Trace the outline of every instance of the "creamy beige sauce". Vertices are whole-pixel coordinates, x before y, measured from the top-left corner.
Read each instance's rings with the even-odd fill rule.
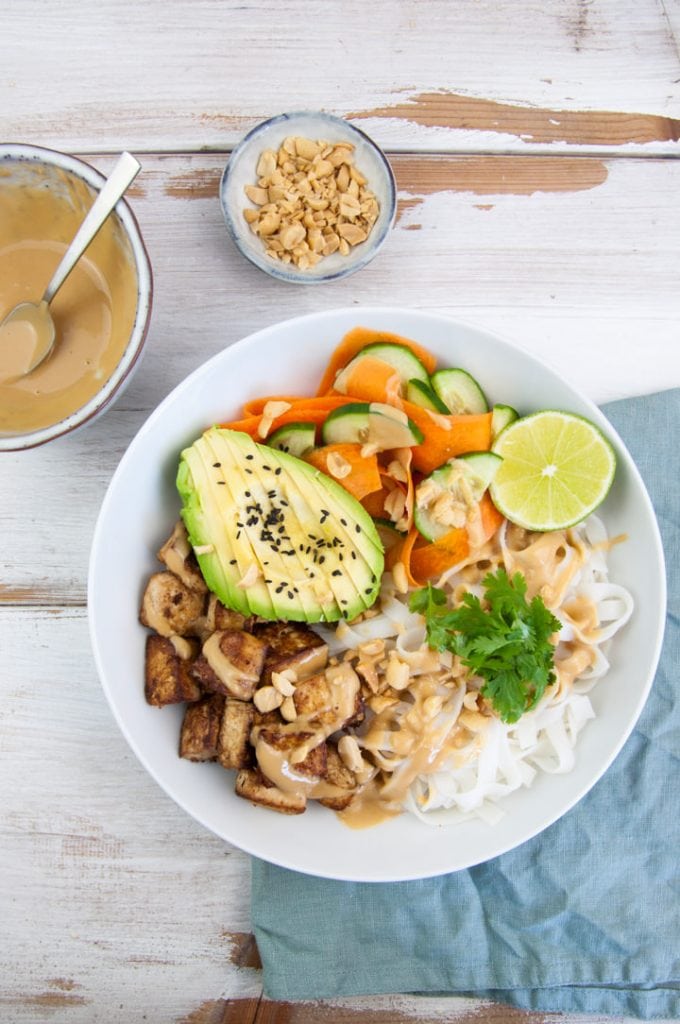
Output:
[[[49,307],[57,330],[54,348],[44,361],[27,375],[0,384],[0,432],[7,434],[25,432],[54,424],[82,407],[99,391],[120,361],[136,319],[137,283],[132,251],[119,222],[112,215],[80,259]],[[58,169],[29,165],[20,183],[15,182],[14,172],[0,174],[0,321],[20,302],[39,302],[52,275],[94,200],[88,187]],[[21,370],[21,358],[11,349],[19,340],[11,333],[0,344],[0,379],[13,376],[13,368]],[[24,357],[30,350],[30,333],[22,332]]]
[[[251,695],[251,691],[259,680],[259,673],[250,674],[236,669],[226,655],[221,651],[220,643],[225,631],[216,631],[207,639],[202,648],[202,652],[212,670],[232,694],[240,698],[248,699]]]
[[[508,572],[520,571],[524,575],[527,585],[527,595],[529,599],[536,595],[540,595],[547,607],[552,608],[559,606],[574,575],[583,563],[584,553],[581,549],[570,545],[567,536],[562,532],[541,534],[525,548],[519,551],[513,550],[508,552]],[[565,557],[569,546],[572,558]]]
[[[347,796],[347,790],[329,783],[320,777],[306,775],[296,769],[287,756],[286,752],[276,749],[259,737],[256,746],[256,758],[262,773],[282,791],[298,796],[302,796],[314,799],[327,799]]]
[[[305,760],[309,753],[345,724],[353,716],[360,685],[359,678],[349,664],[345,663],[326,669],[325,677],[328,688],[328,699],[324,707],[316,709],[309,714],[297,716],[294,721],[276,727],[283,734],[304,735],[305,739],[290,750],[284,751],[277,750],[263,740],[258,731],[254,729],[256,759],[263,774],[272,782],[285,792],[318,799],[346,796],[347,790],[333,786],[322,779],[308,776],[296,769],[295,765]]]

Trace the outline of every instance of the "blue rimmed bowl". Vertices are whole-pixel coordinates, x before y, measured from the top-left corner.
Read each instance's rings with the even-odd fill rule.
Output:
[[[393,173],[385,154],[364,132],[341,118],[321,112],[301,111],[281,114],[259,124],[246,135],[231,154],[220,184],[220,200],[228,232],[240,252],[256,267],[279,280],[297,284],[318,284],[344,278],[366,266],[383,246],[394,223],[396,212],[396,185]],[[266,254],[264,241],[254,233],[244,216],[244,209],[256,207],[246,195],[245,186],[257,184],[257,165],[263,150],[277,150],[289,135],[331,143],[350,142],[354,147],[355,165],[368,181],[366,186],[377,198],[381,210],[366,241],[351,248],[345,257],[338,252],[322,258],[313,268],[299,269],[292,263],[286,264]]]

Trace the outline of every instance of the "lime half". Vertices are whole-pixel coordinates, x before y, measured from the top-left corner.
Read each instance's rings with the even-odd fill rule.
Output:
[[[612,446],[597,427],[590,421],[574,414],[553,410],[543,410],[512,422],[497,438],[491,450],[503,458],[490,486],[490,492],[496,508],[512,522],[532,531],[546,531],[566,528],[579,522],[597,508],[607,495],[614,476],[616,461]]]

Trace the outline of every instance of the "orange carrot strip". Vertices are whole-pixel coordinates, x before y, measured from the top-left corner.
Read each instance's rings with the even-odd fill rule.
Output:
[[[286,402],[292,405],[304,401],[314,401],[310,397],[277,395],[275,396],[266,396],[252,399],[247,401],[243,404],[242,411],[244,417],[261,414],[266,404],[271,401],[282,402]]]
[[[365,402],[387,402],[390,392],[390,382],[394,379],[398,387],[399,379],[396,369],[380,359],[368,356],[361,360],[361,364],[352,369],[345,380],[345,393],[357,400]],[[332,394],[338,394],[333,390]]]
[[[410,575],[421,583],[440,575],[467,557],[470,549],[467,530],[463,527],[451,530],[436,542],[412,549],[410,564]]]
[[[402,345],[409,348],[421,361],[429,374],[433,373],[436,366],[436,357],[424,348],[412,340],[387,332],[360,327],[349,330],[331,356],[330,360],[319,386],[317,394],[324,395],[331,389],[338,371],[348,364],[361,349],[370,344],[383,341]]]
[[[384,502],[390,492],[387,488],[382,487],[381,489],[367,495],[360,501],[364,508],[372,518],[385,518]]]
[[[471,541],[469,528],[462,527],[453,529],[434,542],[414,547],[411,554],[410,575],[423,582],[440,575],[466,558],[470,554]],[[480,547],[493,536],[503,521],[503,516],[495,507],[489,495],[485,493],[479,502],[479,536],[475,536],[475,541]]]
[[[491,539],[503,522],[504,517],[494,504],[488,492],[485,492],[480,501],[480,514],[483,533],[486,541]]]
[[[420,429],[424,436],[424,441],[413,449],[413,468],[428,474],[451,458],[472,451],[487,451],[491,444],[491,413],[472,415],[452,415],[434,414],[405,400],[403,407],[407,415]]]
[[[419,586],[422,581],[415,578],[411,572],[412,554],[414,545],[421,535],[415,527],[412,527],[406,537],[401,541],[393,546],[386,555],[385,564],[387,569],[392,570],[397,563],[401,563],[405,570],[407,580],[410,586]]]
[[[347,401],[347,396],[301,396],[272,395],[251,399],[243,404],[243,418],[261,414],[268,402],[286,402],[294,408],[310,407],[314,409],[325,408],[329,411],[336,407],[332,401],[332,397],[337,397]]]
[[[361,457],[361,444],[339,443],[321,447],[311,451],[305,456],[305,460],[334,479],[351,494],[360,501],[368,495],[381,490],[381,481],[378,464],[377,456]],[[348,475],[341,477],[334,477],[328,466],[328,459],[333,453],[350,465],[351,471]]]
[[[280,427],[289,423],[300,422],[306,422],[313,423],[318,426],[322,424],[333,409],[351,403],[353,399],[345,397],[338,398],[310,399],[303,400],[291,405],[291,408],[273,420],[268,431],[268,435]],[[258,442],[263,440],[259,435],[258,430],[262,417],[261,413],[238,420],[221,423],[222,428],[245,432]]]

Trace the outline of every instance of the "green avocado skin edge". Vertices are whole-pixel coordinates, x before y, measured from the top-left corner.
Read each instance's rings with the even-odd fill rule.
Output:
[[[271,620],[290,620],[310,623],[354,618],[372,606],[378,597],[384,565],[384,552],[375,525],[360,503],[335,481],[307,463],[287,453],[255,442],[246,434],[213,426],[181,453],[176,482],[182,505],[181,514],[207,586],[227,608]]]

